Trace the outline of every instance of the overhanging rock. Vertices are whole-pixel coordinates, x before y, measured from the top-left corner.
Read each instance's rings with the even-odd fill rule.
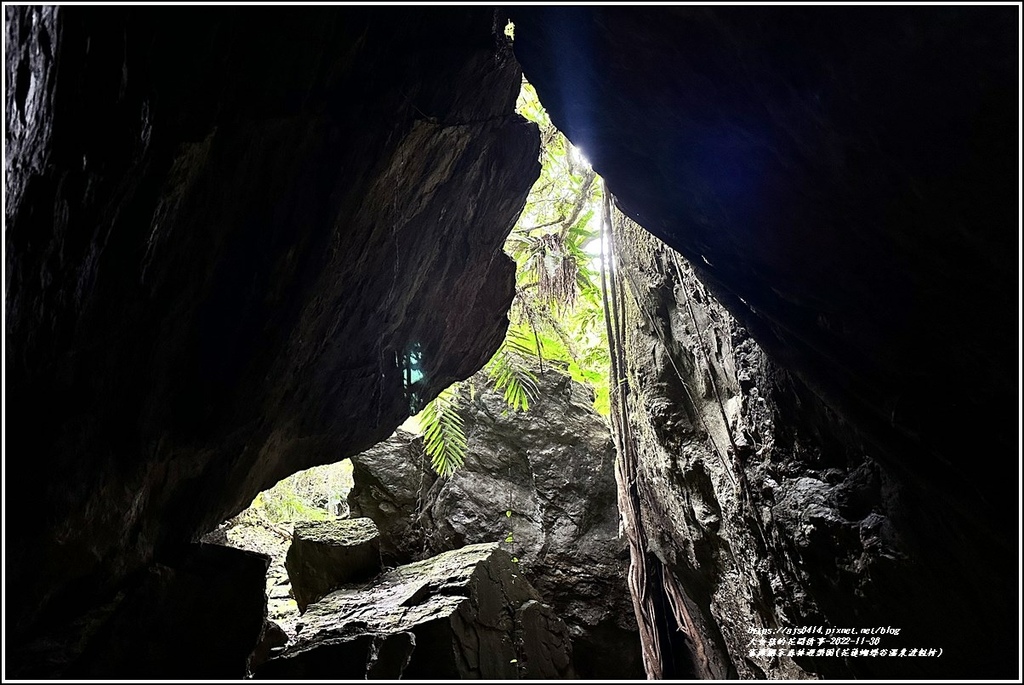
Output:
[[[36,659],[41,649],[62,649],[52,637],[113,596],[155,558],[174,563],[184,545],[245,507],[260,490],[295,471],[355,454],[384,438],[441,389],[481,368],[503,339],[514,286],[514,265],[500,250],[539,171],[537,128],[513,113],[522,76],[490,8],[283,7],[268,13],[255,8],[7,6],[6,193],[6,331],[7,453],[24,457],[6,462],[5,507],[46,512],[8,529],[6,581],[19,589],[7,596],[8,676],[44,664],[65,664],[67,652]]]

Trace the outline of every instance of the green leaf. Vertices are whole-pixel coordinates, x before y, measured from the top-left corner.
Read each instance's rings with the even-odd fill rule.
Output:
[[[511,510],[506,510],[505,514],[507,518],[512,516],[512,514]]]
[[[496,389],[503,392],[503,398],[509,407],[517,411],[528,411],[530,402],[537,396],[539,391],[535,375],[530,371],[524,359],[523,352],[527,349],[523,337],[511,332],[485,367],[485,369]]]
[[[456,384],[443,391],[425,407],[420,416],[420,422],[424,429],[424,450],[431,459],[431,468],[442,477],[447,477],[464,464],[467,442],[463,427],[463,420],[458,410],[457,402],[459,386]]]

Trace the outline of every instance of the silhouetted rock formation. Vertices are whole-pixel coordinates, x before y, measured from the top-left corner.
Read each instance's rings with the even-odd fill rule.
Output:
[[[54,625],[52,634],[58,641],[26,655],[25,676],[33,679],[57,670],[70,678],[91,680],[124,679],[183,679],[195,673],[209,674],[210,679],[229,679],[247,670],[251,651],[264,631],[265,604],[264,579],[268,563],[266,555],[214,545],[192,545],[172,564],[156,563],[126,580],[120,591],[108,602],[81,616],[72,626]]]
[[[7,280],[6,356],[7,453],[25,455],[7,465],[6,511],[40,511],[8,530],[7,584],[8,674],[17,677],[29,666],[21,648],[53,644],[47,634],[113,597],[128,577],[159,559],[176,560],[183,545],[244,508],[261,489],[298,470],[348,456],[376,443],[447,385],[480,369],[503,338],[513,289],[513,264],[500,250],[539,171],[537,127],[512,113],[521,75],[490,9],[311,7],[247,8],[7,6]]]

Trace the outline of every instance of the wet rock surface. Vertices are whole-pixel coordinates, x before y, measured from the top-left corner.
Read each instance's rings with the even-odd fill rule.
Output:
[[[316,678],[348,678],[463,679],[572,678],[571,645],[566,627],[521,575],[508,554],[493,543],[472,545],[385,572],[368,583],[346,585],[309,606],[303,617],[296,642],[281,655],[256,668],[255,677],[269,679]]]
[[[429,469],[420,438],[403,433],[352,459],[354,486],[348,497],[352,513],[373,518],[381,528],[382,549],[390,549],[400,560],[415,559],[478,542],[497,541],[516,558],[523,574],[566,623],[572,636],[576,672],[580,678],[643,678],[637,635],[626,583],[627,558],[624,541],[619,537],[614,474],[614,455],[607,421],[592,410],[593,397],[587,388],[551,367],[538,375],[538,393],[528,412],[513,412],[483,373],[473,378],[474,396],[463,395],[459,405],[467,440],[466,463],[449,478],[440,480]]]
[[[945,588],[975,584],[957,570],[958,540],[924,549],[919,542],[929,529],[947,524],[939,503],[916,500],[850,427],[821,404],[803,385],[769,359],[748,334],[706,291],[683,258],[626,219],[617,230],[626,285],[626,360],[629,383],[629,413],[637,447],[643,523],[649,549],[667,572],[664,584],[687,604],[695,633],[711,672],[719,678],[895,677],[925,678],[956,671],[966,674],[980,667],[942,617],[956,611],[966,616],[968,607]],[[847,628],[898,627],[901,633],[874,646],[944,648],[942,659],[809,657],[800,644],[768,656],[752,631],[802,628],[808,626]]]
[[[374,576],[381,570],[379,531],[371,519],[366,518],[320,521],[296,522],[285,563],[292,591],[300,612],[304,612],[309,604],[316,601],[333,589],[342,584],[364,580]]]

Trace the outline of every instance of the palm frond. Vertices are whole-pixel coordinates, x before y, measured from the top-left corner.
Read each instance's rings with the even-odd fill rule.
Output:
[[[467,441],[463,426],[463,420],[458,410],[459,388],[457,384],[443,391],[425,407],[419,420],[424,430],[424,450],[431,459],[431,466],[439,476],[446,477],[463,465],[467,446]]]
[[[517,354],[526,357],[542,354],[542,352],[535,347],[535,344],[527,334],[518,327],[510,327],[507,332],[506,337],[502,344],[505,349],[504,352]],[[500,347],[498,353],[503,352]]]

